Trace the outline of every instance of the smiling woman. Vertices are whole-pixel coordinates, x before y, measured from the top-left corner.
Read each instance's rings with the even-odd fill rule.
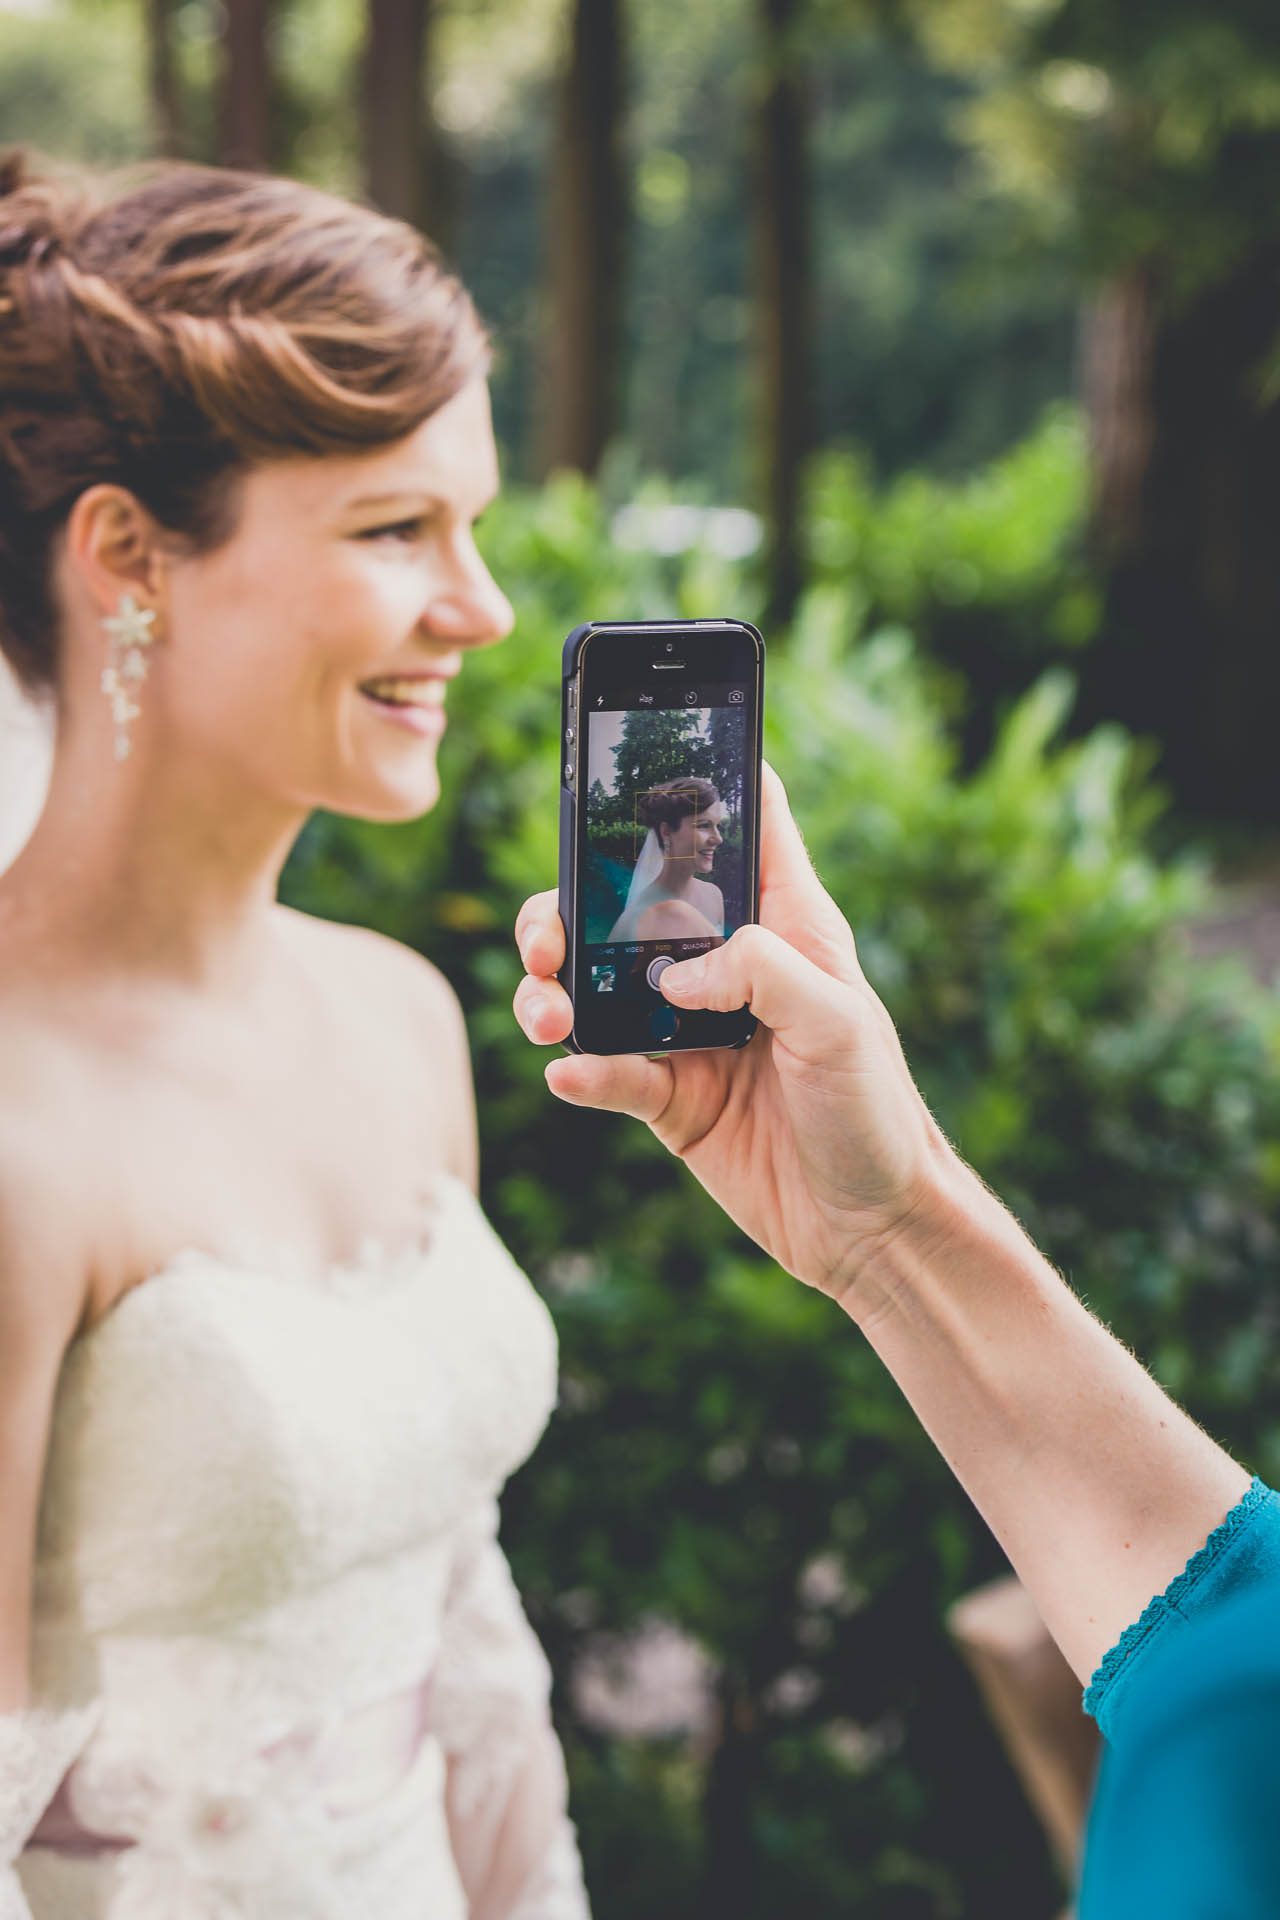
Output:
[[[0,651],[54,736],[46,802],[0,887],[0,1913],[36,1919],[379,1915],[379,1920],[585,1920],[587,1904],[549,1705],[550,1676],[497,1544],[497,1491],[534,1445],[555,1399],[555,1329],[475,1201],[474,1103],[462,1010],[438,969],[371,930],[327,925],[281,907],[276,884],[293,842],[316,806],[376,821],[418,818],[436,802],[444,691],[470,649],[501,641],[513,619],[471,536],[499,481],[486,382],[488,343],[468,297],[426,240],[406,226],[287,180],[178,166],[73,186],[37,178],[17,159],[0,167]]]

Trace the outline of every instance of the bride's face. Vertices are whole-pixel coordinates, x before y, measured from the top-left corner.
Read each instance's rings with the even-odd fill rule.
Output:
[[[709,873],[713,867],[715,850],[722,844],[722,836],[715,821],[706,814],[694,814],[681,821],[677,830],[664,830],[665,850],[668,858],[681,862],[685,872],[691,868],[695,876]]]
[[[449,675],[461,667],[467,650],[505,638],[513,624],[512,609],[473,545],[472,527],[498,489],[498,466],[486,383],[477,378],[408,437],[375,451],[274,461],[251,470],[241,483],[238,519],[232,537],[210,554],[178,560],[170,570],[166,630],[153,654],[142,703],[157,702],[156,722],[184,756],[233,776],[240,790],[378,821],[408,819],[427,811],[438,797],[437,751],[441,718],[379,703],[361,688],[369,679],[439,668]]]

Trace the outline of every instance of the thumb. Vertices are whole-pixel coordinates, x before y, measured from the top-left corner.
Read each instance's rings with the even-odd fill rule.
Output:
[[[755,922],[739,927],[727,941],[705,954],[665,969],[659,977],[659,990],[677,1006],[728,1012],[747,1007],[762,1023],[785,1040],[790,1050],[802,1059],[829,1062],[837,1031],[852,1026],[855,1010],[854,988],[828,974],[773,931]]]

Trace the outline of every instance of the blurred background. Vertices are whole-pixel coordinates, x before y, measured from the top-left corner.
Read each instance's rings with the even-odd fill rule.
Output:
[[[99,163],[163,154],[293,172],[421,223],[461,271],[497,339],[493,394],[507,487],[480,540],[519,617],[514,637],[468,664],[441,752],[444,795],[429,819],[390,828],[316,815],[285,872],[285,896],[311,911],[381,926],[442,964],[467,1006],[480,1094],[484,1204],[555,1310],[562,1340],[562,1408],[504,1503],[504,1538],[554,1668],[588,1877],[601,1919],[1050,1920],[1066,1905],[1091,1751],[1072,1689],[1044,1652],[990,1537],[847,1322],[745,1243],[642,1127],[558,1106],[509,1010],[519,968],[509,929],[527,891],[555,883],[560,642],[581,619],[729,613],[761,623],[768,644],[766,748],[936,1116],[1069,1279],[1218,1438],[1274,1483],[1280,1478],[1280,567],[1280,14],[1272,0],[333,0],[13,0],[0,6],[0,141]],[[10,738],[11,843],[45,751],[37,729]]]

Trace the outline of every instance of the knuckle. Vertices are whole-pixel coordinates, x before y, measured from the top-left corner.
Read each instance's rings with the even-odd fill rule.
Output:
[[[733,945],[748,958],[763,954],[769,946],[774,936],[758,922],[748,922],[737,929],[725,945]]]
[[[514,930],[518,941],[524,931],[537,929],[557,917],[558,889],[551,889],[527,897],[517,913]]]
[[[545,1006],[547,997],[532,976],[525,975],[518,984],[513,999],[513,1007],[518,1017],[526,1024],[538,1016]]]

